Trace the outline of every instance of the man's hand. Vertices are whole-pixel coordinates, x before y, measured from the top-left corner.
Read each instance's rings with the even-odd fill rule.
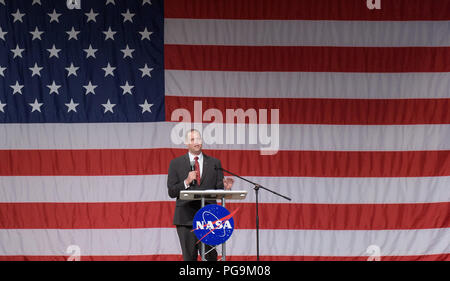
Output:
[[[232,178],[224,178],[223,181],[224,185],[224,189],[227,190],[231,190],[232,186],[234,182],[234,179]]]
[[[185,183],[188,185],[190,185],[192,181],[196,179],[196,171],[190,171],[187,178],[185,179]]]

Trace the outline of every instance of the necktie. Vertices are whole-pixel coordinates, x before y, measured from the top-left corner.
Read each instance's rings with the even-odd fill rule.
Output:
[[[201,186],[200,185],[200,169],[198,159],[200,159],[196,156],[197,157],[194,157],[195,162],[194,169],[195,167],[196,177],[197,185]]]

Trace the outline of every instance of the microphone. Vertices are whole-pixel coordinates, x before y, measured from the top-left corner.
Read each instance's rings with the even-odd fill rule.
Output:
[[[190,169],[191,171],[195,171],[195,161],[191,161],[190,164]],[[191,183],[191,185],[197,185],[197,182],[195,178]]]

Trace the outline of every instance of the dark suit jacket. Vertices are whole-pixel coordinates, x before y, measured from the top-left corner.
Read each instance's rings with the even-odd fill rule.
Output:
[[[187,153],[172,160],[169,167],[167,185],[168,189],[168,193],[171,198],[177,198],[173,223],[175,225],[187,225],[191,226],[196,212],[201,208],[201,200],[180,200],[179,197],[180,191],[186,190],[185,187],[184,181],[187,177],[190,170],[190,163],[188,154]],[[222,170],[215,170],[215,167],[222,167],[219,159],[208,156],[203,152],[203,168],[200,186],[190,186],[188,190],[224,189],[223,178],[224,178]],[[216,201],[206,201],[210,204]]]

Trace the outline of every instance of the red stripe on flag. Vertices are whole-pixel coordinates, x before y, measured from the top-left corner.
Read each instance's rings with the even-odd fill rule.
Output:
[[[370,47],[288,46],[227,46],[205,45],[165,45],[165,68],[177,70],[244,71],[273,71],[336,72],[450,72],[450,47]]]
[[[450,176],[450,150],[427,151],[279,151],[272,156],[261,155],[260,151],[240,150],[206,150],[205,153],[221,160],[223,167],[230,169],[234,168],[233,172],[246,176],[261,176],[274,177],[289,176],[298,177],[302,176],[317,177],[409,177]],[[66,176],[75,175],[91,176],[100,175],[128,175],[167,174],[169,164],[171,159],[186,153],[186,149],[118,149],[116,150],[0,150],[0,176]]]
[[[260,117],[259,109],[267,109],[267,122],[259,120],[250,121],[247,117],[244,122],[256,124],[272,123],[270,109],[279,109],[279,124],[323,124],[346,125],[400,125],[423,124],[450,124],[450,99],[303,99],[281,98],[247,98],[201,97],[166,96],[166,120],[172,120],[171,116],[173,112],[181,108],[188,110],[194,119],[195,114],[194,101],[201,101],[201,114],[210,109],[217,109],[222,113],[223,123],[227,122],[227,117],[231,118],[238,109],[250,112],[255,111],[255,116]],[[233,118],[231,123],[242,123],[237,118]],[[195,122],[199,122],[204,120],[190,120]],[[227,110],[231,112],[228,117]],[[172,121],[184,121],[176,119]]]
[[[111,256],[107,255],[103,256],[85,255],[80,255],[80,261],[183,261],[182,255],[167,254],[165,255],[121,255]],[[56,256],[44,255],[40,256],[28,255],[10,255],[8,256],[0,256],[0,261],[67,261],[70,256]]]
[[[309,229],[332,230],[372,230],[395,229],[422,229],[450,227],[450,201],[441,203],[391,204],[289,204],[261,203],[259,207],[260,225],[260,229]],[[5,229],[84,229],[139,228],[168,228],[173,227],[172,222],[175,202],[165,201],[163,202],[135,202],[93,203],[0,203],[0,228]],[[231,211],[241,208],[234,216],[236,229],[255,229],[255,207],[253,203],[228,203],[227,208]],[[293,217],[280,214],[303,214]]]
[[[172,222],[175,202],[120,202],[106,203],[103,202],[99,203],[0,203],[0,229],[97,229],[120,228],[140,228],[173,227]]]
[[[434,0],[430,1],[416,0],[407,0],[381,1],[381,9],[377,10],[372,10],[368,9],[365,0],[347,0],[343,1],[329,0],[288,0],[213,0],[166,0],[164,10],[165,18],[188,18],[211,19],[260,19],[283,20],[450,20],[450,2],[445,0]]]
[[[450,226],[450,202],[445,202],[441,203],[392,204],[293,204],[285,203],[281,204],[273,203],[262,203],[259,208],[260,226],[261,229],[308,229],[331,230],[372,230],[395,229],[411,229],[444,228]],[[241,207],[239,211],[235,216],[236,228],[250,229],[256,227],[255,222],[255,208],[254,204],[247,203],[243,204],[237,203],[229,203],[226,207],[231,211],[235,208]],[[299,216],[291,216],[288,214],[302,214]]]
[[[238,174],[250,176],[297,176],[320,177],[392,177],[437,176],[450,175],[450,151],[328,151],[280,151],[272,156],[261,156],[259,151],[250,152],[246,151],[239,151],[239,158],[235,152],[220,150],[211,151],[211,155],[222,160],[222,167],[239,167]]]
[[[260,256],[260,260],[265,261],[367,261],[370,256]],[[421,255],[399,256],[381,256],[380,259],[382,261],[450,261],[450,254],[437,254],[433,255]],[[227,256],[228,261],[256,261],[256,256],[249,255],[247,256]]]
[[[86,150],[0,150],[0,166],[0,176],[15,175],[28,176],[42,176],[46,175],[53,176],[71,175],[75,176],[104,175],[135,175],[158,174],[167,174],[169,163],[171,159],[184,153],[184,150],[170,149],[114,149],[110,150],[94,149]]]
[[[182,261],[182,255],[167,254],[165,255],[133,255],[105,256],[81,255],[80,260],[83,261]],[[367,261],[368,256],[266,256],[260,256],[260,260],[265,261]],[[421,255],[399,256],[381,256],[381,261],[450,261],[450,254],[435,254],[433,255]],[[66,261],[70,256],[44,256],[11,255],[7,256],[0,256],[0,261]],[[230,255],[226,257],[227,261],[256,261],[256,256],[252,255],[244,256]]]

